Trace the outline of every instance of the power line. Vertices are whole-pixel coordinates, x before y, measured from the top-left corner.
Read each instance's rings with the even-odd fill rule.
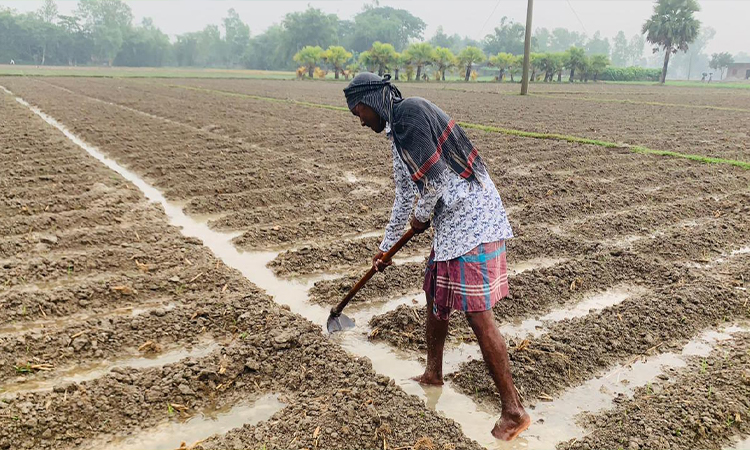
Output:
[[[480,32],[478,33],[478,37],[479,35],[481,40],[482,33],[485,27],[490,19],[494,14],[500,2],[500,0],[498,0],[495,5],[490,15],[489,15],[480,29]]]
[[[585,33],[588,34],[588,31],[587,31],[585,26],[581,20],[577,13],[573,7],[570,1],[571,0],[567,0],[567,3],[574,14],[579,23],[582,27]]]

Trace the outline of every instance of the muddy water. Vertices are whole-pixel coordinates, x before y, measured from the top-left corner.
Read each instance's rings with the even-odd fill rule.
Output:
[[[229,266],[238,270],[252,282],[262,288],[279,303],[323,327],[329,314],[329,310],[308,302],[307,291],[316,280],[283,280],[276,277],[266,266],[279,252],[241,252],[230,242],[233,235],[212,230],[205,221],[199,221],[186,215],[179,205],[168,201],[161,192],[134,173],[106,156],[96,148],[86,143],[61,124],[24,100],[16,97],[17,101],[28,108],[98,160],[138,187],[150,201],[161,204],[171,224],[179,227],[185,236],[201,239],[206,246]],[[422,372],[425,367],[409,358],[397,354],[384,344],[372,344],[360,330],[349,333],[334,337],[352,354],[369,357],[375,370],[394,379],[405,391],[419,396],[449,417],[461,424],[466,435],[488,447],[505,448],[501,442],[495,440],[489,433],[496,419],[495,415],[478,409],[472,400],[456,391],[448,384],[441,388],[425,389],[409,378]],[[367,324],[363,316],[358,323]],[[455,359],[462,357],[457,355],[450,358]]]
[[[508,269],[509,275],[515,275],[529,270],[540,269],[553,266],[564,261],[564,259],[548,258],[539,257],[507,265]]]
[[[172,421],[129,437],[117,440],[109,444],[93,444],[87,447],[91,449],[114,450],[171,450],[179,448],[183,442],[189,446],[214,434],[222,434],[232,429],[240,427],[246,424],[255,424],[269,419],[285,406],[276,395],[267,395],[257,399],[248,401],[229,407],[213,410],[206,410],[201,414],[182,421]]]
[[[129,367],[143,369],[153,367],[158,367],[192,357],[199,358],[207,355],[219,348],[218,344],[214,342],[206,342],[190,349],[178,348],[153,356],[140,355],[135,350],[132,357],[110,361],[100,361],[90,364],[79,364],[73,367],[55,371],[52,377],[46,378],[23,379],[21,382],[3,385],[0,389],[0,398],[8,398],[23,393],[52,390],[56,386],[62,386],[69,383],[78,383],[98,378],[117,368]]]
[[[730,447],[725,448],[725,450],[750,450],[750,437],[746,437],[745,439],[739,440],[733,445]]]
[[[718,343],[731,338],[733,333],[750,328],[749,323],[741,326],[730,326],[718,331],[708,331],[688,342],[679,353],[663,353],[653,357],[637,359],[630,364],[621,365],[601,376],[591,380],[581,386],[568,390],[551,402],[538,404],[532,413],[533,421],[532,426],[526,434],[527,445],[513,448],[546,449],[554,448],[557,442],[582,437],[585,433],[576,423],[576,416],[583,412],[595,413],[612,406],[612,400],[620,394],[631,395],[636,387],[647,386],[669,368],[680,368],[686,366],[686,358],[692,356],[707,356]]]
[[[583,432],[575,424],[573,416],[581,411],[605,407],[611,404],[612,394],[601,393],[605,382],[612,392],[622,388],[621,377],[626,375],[632,379],[629,387],[653,378],[662,364],[678,365],[681,359],[670,360],[668,355],[653,359],[651,364],[638,362],[567,393],[553,402],[539,406],[532,412],[535,422],[528,435],[509,444],[497,441],[488,434],[497,418],[497,413],[480,408],[470,398],[455,391],[448,382],[444,387],[424,388],[409,379],[423,371],[423,365],[413,359],[413,355],[401,354],[385,344],[369,342],[367,338],[367,323],[374,313],[373,309],[353,309],[352,314],[360,326],[355,331],[331,337],[352,354],[370,358],[375,370],[394,379],[406,392],[419,396],[431,407],[460,423],[465,434],[488,448],[550,448],[568,436],[580,436]],[[265,265],[279,254],[275,252],[240,252],[230,241],[236,234],[218,232],[209,228],[204,217],[198,219],[187,216],[179,205],[166,200],[162,193],[135,174],[84,142],[56,121],[21,99],[15,99],[26,106],[94,157],[135,185],[152,201],[160,203],[172,224],[181,227],[184,235],[199,239],[229,266],[238,270],[251,281],[265,290],[279,303],[323,327],[328,315],[327,309],[308,302],[307,291],[317,279],[282,280],[276,277]],[[198,440],[226,430],[216,423],[208,423],[204,429],[202,422],[190,427],[190,439],[183,436],[168,442],[160,440],[166,435],[178,435],[187,431],[149,430],[135,441],[132,448],[152,447],[163,444],[174,447],[182,441]],[[459,346],[449,351],[445,361],[449,367],[467,359],[479,357],[475,346]],[[612,294],[603,298],[592,300],[590,304],[583,302],[579,308],[558,314],[566,315],[585,314],[593,307],[603,307],[621,297]],[[552,265],[560,261],[549,259],[530,262],[528,267],[520,265],[510,269],[515,272]],[[238,420],[229,421],[227,427],[236,427],[255,417],[234,414],[228,414]],[[400,302],[411,302],[412,296],[396,300]],[[366,235],[380,235],[378,231]],[[130,360],[129,365],[138,363]]]
[[[620,303],[629,297],[639,295],[645,292],[645,289],[634,286],[618,286],[599,293],[588,296],[579,302],[571,306],[554,310],[542,317],[527,319],[503,325],[500,329],[504,336],[508,336],[518,338],[524,338],[528,336],[539,336],[544,333],[546,323],[559,321],[584,316],[588,314],[592,311],[598,311],[615,305]]]

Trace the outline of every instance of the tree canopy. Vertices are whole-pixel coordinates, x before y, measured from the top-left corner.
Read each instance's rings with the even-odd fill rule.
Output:
[[[409,79],[429,73],[430,77],[444,79],[448,72],[458,72],[457,55],[466,54],[466,48],[483,50],[488,62],[460,63],[461,68],[487,76],[489,66],[497,68],[497,78],[502,79],[509,75],[512,82],[519,65],[517,58],[523,51],[524,25],[505,17],[494,22],[492,30],[480,42],[457,34],[448,34],[441,25],[428,40],[423,35],[426,26],[424,21],[405,10],[376,4],[365,6],[349,20],[313,7],[286,14],[281,21],[254,35],[236,10],[230,8],[220,23],[207,25],[203,29],[168,37],[148,17],[135,24],[129,5],[122,0],[80,0],[72,15],[60,15],[55,0],[44,0],[38,11],[22,14],[0,7],[0,62],[12,60],[20,64],[154,66],[167,65],[209,67],[242,67],[267,70],[293,70],[301,64],[293,58],[306,47],[320,47],[322,54],[316,64],[339,75],[348,76],[357,70],[392,71],[397,76],[402,69]],[[532,35],[532,51],[537,53],[535,71],[549,81],[554,73],[561,80],[561,66],[583,76],[600,77],[593,55],[605,55],[617,67],[654,64],[643,56],[646,37],[640,34],[628,38],[623,31],[607,38],[597,31],[590,37],[583,33],[559,27],[554,29],[537,28]],[[692,13],[698,10],[695,0],[658,0],[652,17],[643,29],[658,51],[671,48],[673,73],[683,77],[707,71],[710,60],[704,49],[716,31],[708,27],[701,30]],[[630,80],[643,72],[627,71],[618,74]],[[571,61],[570,48],[576,49]],[[613,79],[611,71],[606,79]]]
[[[690,43],[694,41],[698,35],[700,28],[700,22],[693,15],[701,9],[696,0],[657,0],[653,15],[643,24],[642,33],[646,35],[646,40],[654,45],[654,52],[661,50],[665,51],[665,56],[660,83],[665,83],[670,55],[679,51],[687,51]]]
[[[396,51],[402,51],[412,39],[421,39],[426,25],[424,21],[405,10],[378,6],[366,5],[362,11],[354,17],[353,33],[349,46],[355,51],[360,52],[369,49],[375,41],[390,43]]]

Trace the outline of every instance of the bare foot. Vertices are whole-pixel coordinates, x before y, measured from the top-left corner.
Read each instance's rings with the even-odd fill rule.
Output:
[[[417,382],[422,385],[437,386],[441,386],[444,384],[443,380],[441,376],[437,376],[426,373],[412,378],[411,379]]]
[[[517,437],[522,432],[529,428],[531,422],[530,417],[527,413],[524,412],[519,415],[515,416],[502,417],[496,424],[492,431],[492,435],[496,438],[505,441],[511,441]]]

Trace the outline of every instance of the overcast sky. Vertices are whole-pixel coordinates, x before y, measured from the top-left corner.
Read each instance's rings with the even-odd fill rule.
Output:
[[[351,0],[299,1],[292,0],[128,0],[137,22],[144,17],[151,17],[160,29],[171,36],[185,32],[198,30],[210,23],[218,24],[229,8],[234,8],[249,26],[253,35],[260,34],[270,25],[281,21],[286,13],[303,10],[309,5],[337,15],[343,19],[351,19],[369,1]],[[590,36],[599,29],[603,36],[612,38],[621,29],[629,38],[640,31],[641,25],[652,12],[653,0],[536,0],[533,28],[545,27],[550,28],[561,27],[585,32]],[[504,15],[525,24],[526,0],[411,0],[391,1],[381,0],[380,5],[406,9],[428,23],[424,38],[430,38],[440,24],[448,34],[458,33],[479,40],[491,31]],[[704,25],[714,27],[718,32],[707,48],[708,53],[726,51],[734,54],[741,51],[750,53],[750,0],[699,0],[701,7],[698,17]],[[37,10],[43,1],[31,0],[0,0],[0,5],[23,11]],[[77,2],[73,0],[58,0],[60,12],[67,15],[74,10]]]

